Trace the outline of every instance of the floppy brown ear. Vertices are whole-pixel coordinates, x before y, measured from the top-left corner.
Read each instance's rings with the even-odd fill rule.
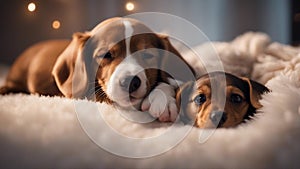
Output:
[[[177,80],[184,82],[191,81],[189,80],[194,80],[194,75],[195,75],[194,71],[190,65],[185,61],[181,55],[174,47],[171,43],[167,35],[158,35],[161,40],[164,52],[165,53],[162,60],[161,67],[164,72],[161,73],[165,74],[161,77],[165,77],[166,74],[167,73]]]
[[[86,33],[74,33],[73,36],[72,40],[65,50],[61,53],[56,62],[53,68],[52,73],[52,74],[59,89],[63,94],[64,96],[69,97],[74,97],[74,95],[78,95],[82,93],[86,90],[88,82],[87,72],[86,67],[83,56],[81,53],[82,48],[84,44],[88,39],[90,36]]]
[[[167,50],[172,53],[178,56],[182,59],[183,59],[179,52],[177,51],[171,43],[168,36],[166,35],[158,35],[160,38],[162,42],[162,46],[163,45],[165,50]]]
[[[262,106],[259,102],[260,98],[261,100],[261,95],[270,91],[268,88],[261,84],[257,82],[251,80],[247,78],[241,78],[248,83],[249,87],[249,91],[250,101],[253,107],[257,109],[257,108],[261,108]]]

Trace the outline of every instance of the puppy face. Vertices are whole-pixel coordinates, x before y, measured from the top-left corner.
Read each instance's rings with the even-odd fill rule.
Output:
[[[140,34],[112,45],[107,45],[106,49],[102,51],[97,51],[96,54],[95,59],[99,65],[97,69],[96,82],[101,86],[103,91],[106,95],[106,97],[123,107],[132,106],[138,108],[142,100],[156,84],[158,80],[159,69],[152,69],[147,67],[157,67],[160,62],[160,53],[157,49],[159,46],[159,38],[154,34]],[[127,46],[132,46],[130,48],[124,48]],[[100,46],[104,47],[100,42]]]
[[[184,122],[192,123],[196,126],[202,128],[230,127],[234,127],[241,123],[253,115],[256,109],[261,107],[260,102],[259,104],[260,95],[269,90],[264,86],[258,83],[245,78],[240,78],[227,73],[215,72],[200,77],[195,83],[191,82],[182,86],[177,93],[177,100],[182,112],[181,117]]]
[[[179,55],[175,49],[171,45],[166,37],[162,37],[154,33],[147,27],[141,23],[132,19],[116,18],[112,18],[101,23],[90,32],[75,34],[71,43],[64,53],[59,57],[54,69],[53,73],[59,88],[65,96],[84,95],[95,92],[96,99],[101,102],[112,102],[116,103],[122,107],[132,107],[139,109],[142,101],[154,87],[163,78],[159,68],[162,64],[165,53],[161,51],[169,51],[175,55]],[[69,76],[62,77],[62,71],[69,72]],[[71,61],[69,55],[75,55]],[[72,90],[70,90],[70,85],[65,84],[71,83]]]

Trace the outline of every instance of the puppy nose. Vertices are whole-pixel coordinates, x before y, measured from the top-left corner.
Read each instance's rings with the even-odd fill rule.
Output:
[[[210,115],[210,119],[214,125],[218,127],[225,123],[225,122],[227,119],[226,113],[224,112],[222,112],[218,111],[220,112],[212,112]]]
[[[122,86],[123,88],[124,89],[129,91],[129,93],[131,93],[135,91],[140,87],[141,83],[141,81],[139,77],[137,76],[127,76],[127,77],[120,81],[121,88]]]

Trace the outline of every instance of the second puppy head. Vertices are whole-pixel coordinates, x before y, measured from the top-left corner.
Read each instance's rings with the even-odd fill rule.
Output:
[[[220,72],[213,72],[202,76],[195,81],[197,82],[189,82],[181,86],[178,90],[176,96],[177,102],[181,112],[181,120],[186,123],[193,123],[196,127],[203,128],[228,127],[234,127],[241,123],[253,115],[258,108],[263,106],[258,102],[262,94],[269,91],[265,86],[247,78],[241,78],[228,73]]]

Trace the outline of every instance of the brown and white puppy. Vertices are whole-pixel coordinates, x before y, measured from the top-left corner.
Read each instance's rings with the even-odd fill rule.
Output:
[[[200,128],[234,127],[248,119],[255,114],[255,110],[263,106],[258,102],[262,94],[270,91],[265,86],[247,78],[240,78],[228,73],[220,72],[213,72],[202,76],[195,82],[189,82],[181,86],[178,90],[176,96],[178,107],[180,107],[180,117],[183,122],[187,123],[191,123]]]
[[[171,44],[167,37],[153,33],[150,29],[140,22],[136,20],[127,18],[112,18],[104,21],[98,25],[91,31],[83,33],[75,33],[71,41],[67,40],[54,40],[39,43],[30,47],[23,53],[19,57],[13,64],[9,73],[4,87],[0,88],[0,93],[4,94],[13,92],[36,93],[44,95],[56,95],[68,97],[86,97],[94,95],[97,101],[117,104],[119,107],[141,109],[148,112],[153,116],[162,121],[174,121],[178,113],[176,108],[174,85],[169,85],[169,78],[168,74],[160,70],[167,61],[163,58],[178,58],[185,63],[180,55]],[[151,95],[151,99],[147,98],[154,89],[159,89],[163,94],[155,92]],[[167,96],[167,102],[163,104],[158,101]]]

